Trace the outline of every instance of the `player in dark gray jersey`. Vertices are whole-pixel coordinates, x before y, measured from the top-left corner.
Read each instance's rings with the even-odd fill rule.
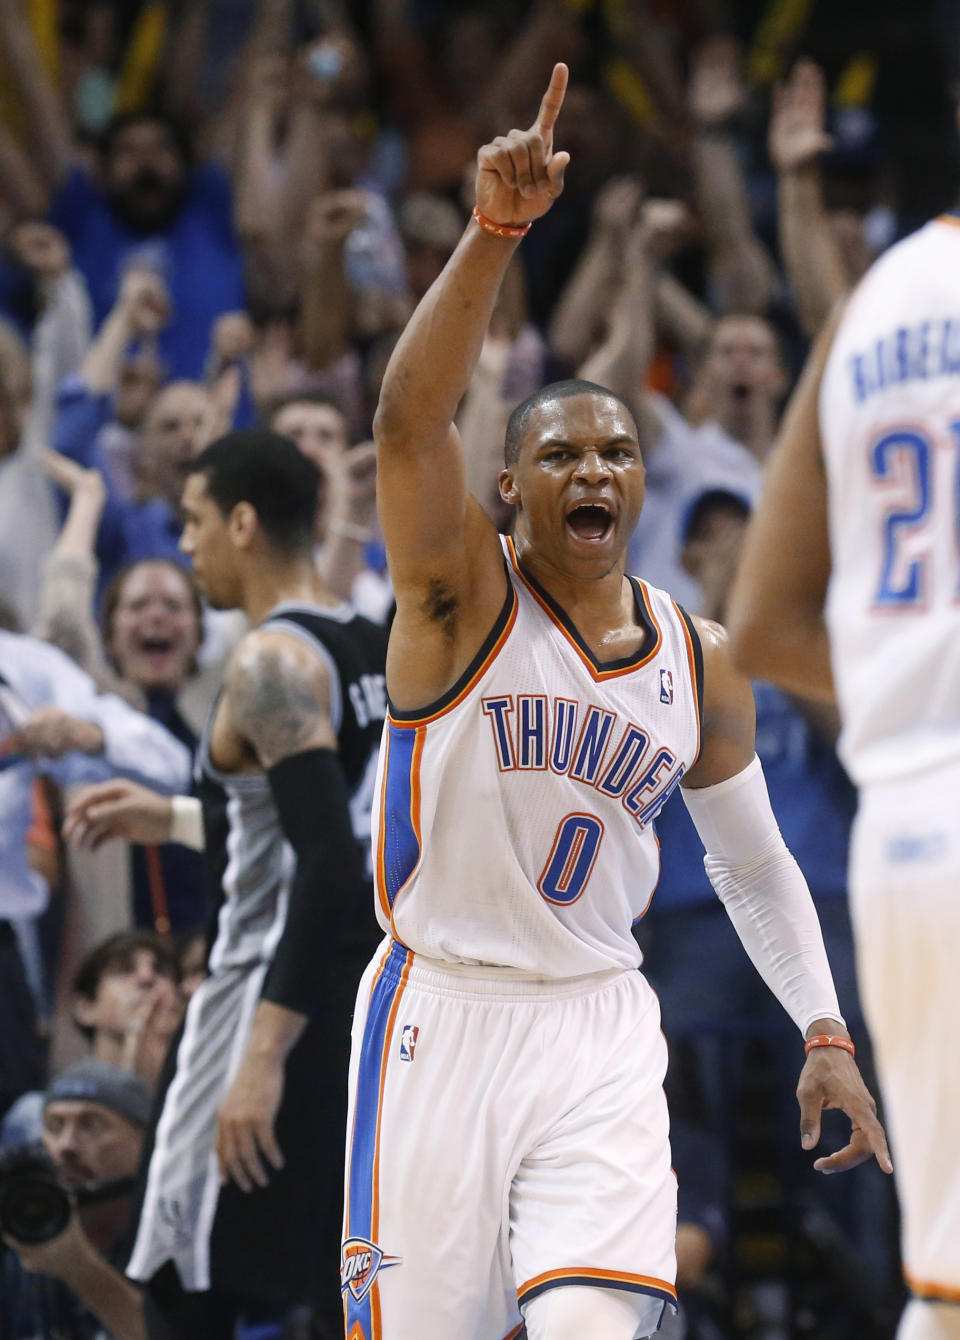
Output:
[[[350,1015],[357,981],[377,939],[369,877],[369,808],[383,717],[385,634],[327,592],[317,576],[312,555],[318,472],[286,438],[253,430],[227,435],[197,458],[184,490],[185,529],[182,542],[202,591],[215,607],[244,609],[254,628],[236,648],[205,730],[197,762],[195,798],[164,798],[132,785],[107,784],[87,792],[71,810],[69,824],[89,843],[111,835],[205,845],[219,906],[208,976],[191,1001],[156,1132],[129,1276],[145,1282],[148,1334],[169,1340],[226,1338],[249,1301],[311,1302],[331,1336],[343,1333],[337,1276]]]

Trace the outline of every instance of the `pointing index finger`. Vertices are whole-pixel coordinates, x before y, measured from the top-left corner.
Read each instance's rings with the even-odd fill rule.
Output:
[[[535,126],[543,135],[551,135],[562,107],[567,87],[569,72],[566,64],[559,62],[554,67],[548,87],[542,98]]]

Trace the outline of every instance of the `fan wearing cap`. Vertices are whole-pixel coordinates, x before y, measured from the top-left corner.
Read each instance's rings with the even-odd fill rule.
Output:
[[[145,1334],[140,1293],[111,1262],[123,1262],[129,1245],[130,1206],[128,1196],[122,1195],[76,1210],[64,1232],[43,1244],[27,1245],[5,1236],[4,1241],[13,1250],[2,1259],[0,1331],[16,1340],[26,1336],[55,1335],[80,1340],[102,1334],[102,1328],[122,1340],[135,1340]],[[152,1103],[146,1088],[133,1074],[91,1057],[71,1066],[54,1079],[43,1097],[43,1144],[64,1184],[73,1189],[135,1176]],[[49,1278],[29,1279],[25,1271]]]

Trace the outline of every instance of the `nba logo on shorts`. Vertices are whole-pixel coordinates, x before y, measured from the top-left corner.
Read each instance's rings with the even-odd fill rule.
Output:
[[[403,1061],[413,1062],[415,1049],[419,1032],[419,1027],[407,1024],[403,1026],[400,1042],[400,1056]]]
[[[672,705],[674,698],[673,678],[671,669],[660,669],[660,701],[665,704]]]

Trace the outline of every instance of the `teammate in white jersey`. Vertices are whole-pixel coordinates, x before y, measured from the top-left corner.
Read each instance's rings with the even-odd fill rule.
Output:
[[[558,65],[533,128],[496,140],[478,153],[477,209],[457,250],[405,329],[386,373],[376,421],[379,508],[398,604],[387,659],[391,709],[381,754],[375,838],[379,917],[388,939],[361,983],[354,1029],[342,1275],[348,1340],[503,1340],[625,1340],[653,1333],[674,1293],[676,1197],[662,1084],[666,1058],[655,998],[640,973],[630,923],[642,914],[656,884],[659,852],[650,822],[669,792],[681,783],[708,853],[708,869],[757,965],[813,1045],[799,1082],[804,1146],[816,1144],[822,1107],[841,1106],[855,1123],[849,1146],[820,1162],[831,1172],[875,1154],[886,1165],[885,1139],[850,1053],[809,893],[776,828],[754,751],[751,686],[730,667],[721,628],[685,616],[666,594],[624,575],[624,553],[642,504],[644,474],[633,416],[616,396],[587,382],[560,383],[523,402],[509,423],[500,492],[517,510],[516,540],[505,545],[465,486],[461,444],[452,420],[475,364],[503,275],[525,230],[559,196],[568,156],[551,145],[568,73]]]
[[[870,270],[841,314],[821,336],[793,401],[771,463],[766,491],[746,546],[731,612],[736,654],[744,669],[808,696],[837,699],[842,719],[840,755],[861,793],[851,847],[850,888],[860,985],[896,1160],[905,1276],[914,1296],[901,1319],[900,1340],[960,1338],[960,1153],[956,1142],[960,1099],[960,990],[956,965],[960,915],[960,540],[960,217],[952,213],[933,221],[889,250]]]

